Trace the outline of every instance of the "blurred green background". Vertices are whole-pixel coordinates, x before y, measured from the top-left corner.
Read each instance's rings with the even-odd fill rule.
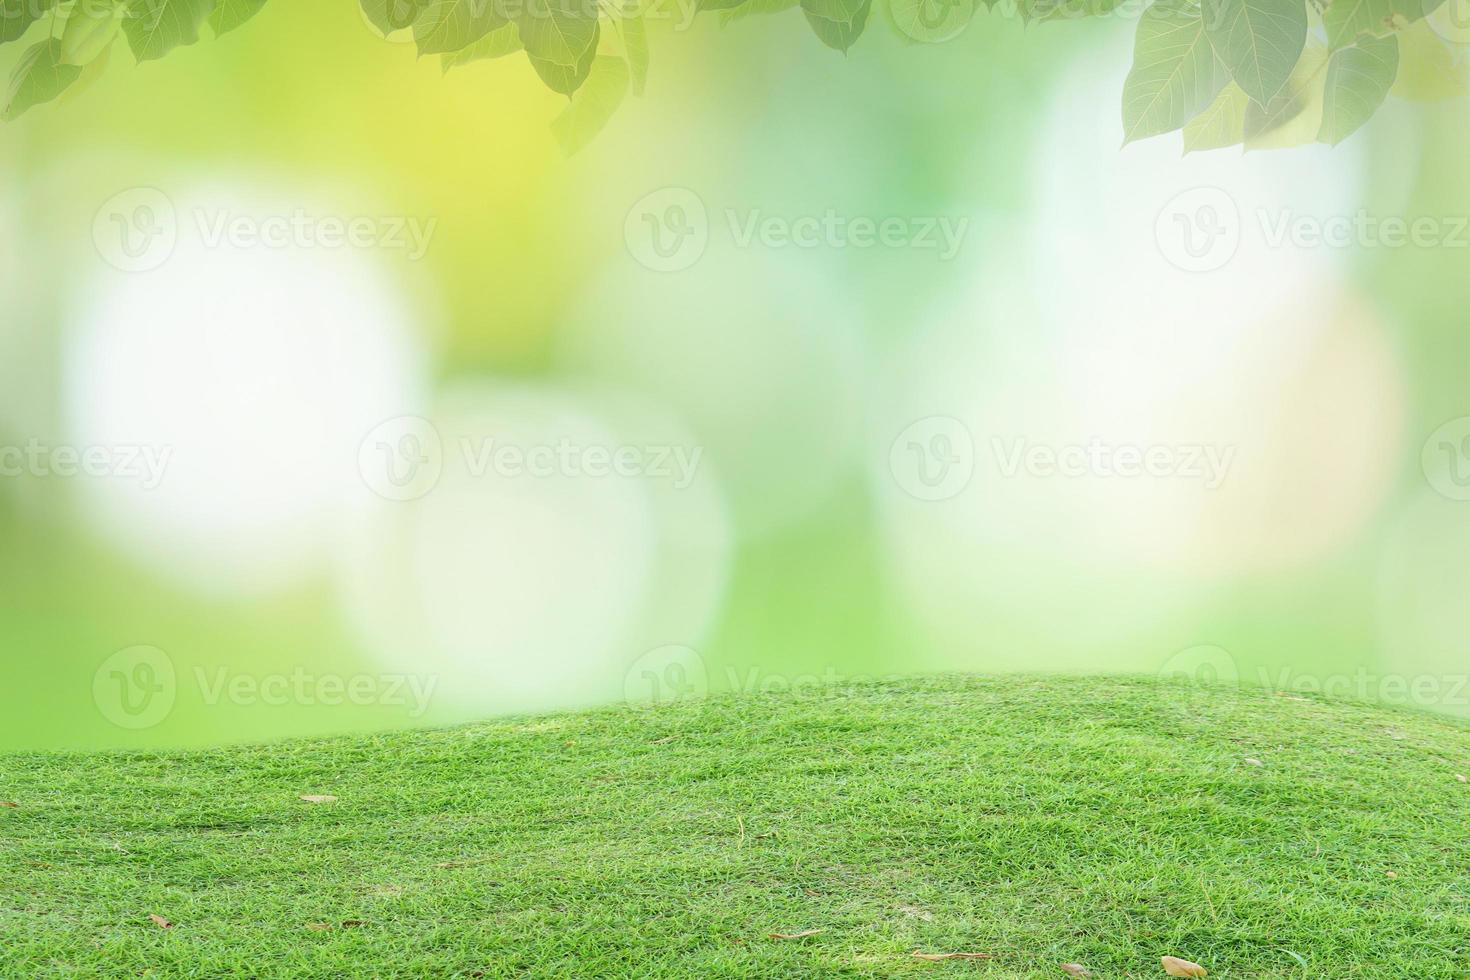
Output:
[[[0,129],[0,446],[169,450],[161,481],[27,471],[0,481],[0,748],[188,745],[441,723],[499,713],[932,669],[1188,672],[1470,713],[1461,597],[1470,587],[1470,421],[1467,240],[1453,228],[1470,210],[1464,101],[1392,101],[1364,131],[1337,149],[1188,155],[1169,137],[1123,148],[1116,109],[1132,33],[1126,18],[1036,27],[984,12],[955,40],[916,45],[879,20],[845,58],[821,47],[794,11],[732,23],[655,21],[650,83],[586,150],[566,159],[548,125],[564,105],[517,56],[453,71],[374,35],[351,2],[276,3],[240,31],[137,68],[121,49],[96,86]],[[633,448],[646,468],[633,476],[476,472],[473,451],[490,445]],[[1281,220],[1340,221],[1358,215],[1433,219],[1444,240],[1424,245],[1272,243]],[[211,241],[209,228],[289,216],[369,220],[381,236],[365,247]],[[1159,450],[1175,472],[1137,476],[1008,466],[1016,445],[1061,451],[1086,444]],[[864,246],[839,230],[802,245],[741,229],[827,217],[900,220],[909,240]],[[1224,263],[1194,270],[1175,232],[1217,227],[1186,195],[1205,188],[1240,234]],[[117,243],[168,226],[167,256],[136,269]],[[1186,472],[1196,449],[1231,460],[1217,487]],[[912,239],[928,226],[964,229],[953,256]],[[689,228],[704,249],[665,255],[650,236]],[[654,470],[662,451],[699,461],[687,485]],[[397,225],[432,229],[421,257],[389,240]],[[383,476],[416,461],[433,472],[406,491]]]

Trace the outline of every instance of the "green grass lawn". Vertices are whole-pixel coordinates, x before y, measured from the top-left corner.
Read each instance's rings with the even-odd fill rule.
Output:
[[[510,720],[464,728],[173,754],[0,756],[0,836],[0,977],[719,976],[1067,977],[1058,964],[1081,962],[1097,977],[1163,977],[1162,954],[1198,961],[1215,977],[1462,978],[1470,975],[1470,792],[1470,728],[1414,713],[1253,691],[1188,689],[1135,679],[945,678]],[[991,960],[920,961],[914,952],[991,952]],[[768,936],[822,930],[799,940]]]

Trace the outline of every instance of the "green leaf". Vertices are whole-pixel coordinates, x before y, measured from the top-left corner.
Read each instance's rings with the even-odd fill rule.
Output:
[[[1430,14],[1442,4],[1444,0],[1331,0],[1323,14],[1323,22],[1331,49],[1335,50],[1352,45],[1360,36],[1384,37]]]
[[[801,6],[811,27],[819,39],[829,47],[845,53],[863,33],[871,7],[871,0],[801,0]]]
[[[795,8],[799,5],[799,0],[746,0],[746,2],[737,7],[722,12],[720,20],[723,26],[750,16],[772,14]]]
[[[534,68],[545,83],[556,92],[569,95],[576,91],[589,75],[600,35],[597,8],[590,0],[528,0],[517,19],[521,41]]]
[[[1438,33],[1439,25],[1421,21],[1396,34],[1400,48],[1399,71],[1390,95],[1413,101],[1432,102],[1466,95],[1470,88],[1467,84],[1467,66],[1458,60],[1456,51]]]
[[[1277,95],[1286,84],[1303,51],[1308,25],[1304,0],[1203,0],[1202,8],[1207,36],[1216,52],[1242,90],[1256,102],[1264,104]]]
[[[429,4],[430,0],[360,0],[361,7],[369,22],[385,36],[410,28]]]
[[[586,146],[605,126],[625,97],[630,85],[630,72],[627,62],[622,58],[604,55],[596,57],[585,84],[573,95],[569,104],[552,123],[552,130],[566,154],[571,155]]]
[[[461,51],[509,22],[497,7],[497,0],[431,0],[412,26],[420,56]]]
[[[635,95],[642,95],[646,84],[649,61],[649,51],[646,26],[643,16],[635,3],[631,10],[620,12],[615,21],[622,39],[624,54],[629,70],[631,89]]]
[[[209,23],[216,36],[221,36],[239,27],[254,17],[265,6],[266,0],[218,0],[218,5],[209,18]]]
[[[0,43],[10,42],[21,38],[34,22],[47,13],[54,7],[56,0],[0,0]]]
[[[1331,0],[1323,14],[1323,22],[1330,48],[1337,49],[1349,45],[1361,34],[1382,34],[1392,29],[1392,11],[1391,0]]]
[[[1183,129],[1183,140],[1185,152],[1198,151],[1221,148],[1242,143],[1245,136],[1245,121],[1247,109],[1253,102],[1238,85],[1232,82],[1223,88],[1214,101],[1203,111],[1191,120]]]
[[[191,45],[199,41],[200,29],[213,10],[215,0],[134,0],[123,28],[135,57],[140,62],[159,59],[179,46]]]
[[[1291,79],[1280,94],[1264,106],[1253,101],[1247,106],[1245,129],[1247,150],[1293,147],[1315,142],[1322,118],[1324,84],[1329,51],[1318,41],[1309,41]]]
[[[0,113],[0,119],[7,121],[13,120],[35,105],[51,101],[61,95],[81,74],[81,67],[61,63],[61,44],[58,39],[49,38],[27,49],[12,74],[9,93],[5,107]]]
[[[1319,141],[1336,145],[1363,125],[1382,104],[1394,82],[1398,70],[1399,50],[1397,38],[1391,36],[1386,38],[1360,38],[1356,45],[1333,52],[1327,68],[1321,127],[1318,136]]]
[[[110,0],[78,0],[67,16],[61,38],[61,60],[64,64],[82,66],[89,64],[110,47],[118,32],[124,10]]]
[[[1178,129],[1206,108],[1230,79],[1228,71],[1219,60],[1207,39],[1199,0],[1158,0],[1143,13],[1136,32],[1133,66],[1125,82],[1122,103],[1125,143]]]
[[[456,52],[446,53],[441,58],[442,69],[447,73],[450,69],[476,61],[498,58],[519,51],[523,50],[518,29],[514,23],[507,23],[491,32],[472,44]]]
[[[58,104],[66,104],[77,98],[98,81],[106,71],[110,63],[114,46],[109,45],[94,59],[81,69],[79,77],[67,87],[58,100]]]

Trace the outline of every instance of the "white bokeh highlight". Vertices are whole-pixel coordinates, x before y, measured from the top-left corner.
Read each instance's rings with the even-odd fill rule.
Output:
[[[526,710],[606,701],[621,696],[629,668],[645,651],[666,643],[700,643],[717,612],[723,593],[730,549],[730,527],[713,473],[701,467],[688,487],[648,476],[592,475],[560,469],[540,475],[481,469],[490,440],[497,446],[647,446],[689,439],[686,429],[647,403],[602,392],[571,391],[550,386],[483,381],[456,385],[443,392],[429,413],[443,447],[439,480],[416,501],[389,501],[365,489],[354,508],[355,526],[339,572],[341,599],[351,630],[386,669],[439,677],[442,702],[468,709]]]
[[[1238,149],[1185,156],[1169,138],[1123,148],[1115,91],[1095,85],[1096,66],[1080,65],[1062,85],[1035,153],[1035,193],[1025,224],[996,228],[971,251],[978,264],[964,286],[885,358],[870,450],[890,575],[915,628],[953,661],[1062,668],[1150,669],[1191,636],[1171,633],[1198,612],[1214,590],[1244,576],[1311,568],[1348,548],[1381,507],[1396,470],[1406,398],[1401,364],[1381,317],[1347,283],[1351,251],[1273,247],[1259,223],[1267,216],[1352,214],[1364,192],[1364,162],[1352,146],[1242,155]],[[1008,475],[1004,454],[1016,445],[1066,447],[1097,439],[1111,447],[1196,446],[1229,461],[1218,486],[1180,476]],[[955,417],[972,431],[976,474],[964,493],[933,503],[904,492],[887,450],[894,434],[929,416]],[[1180,259],[1160,237],[1159,219],[1180,196],[1216,207],[1227,200],[1241,222],[1209,270]],[[1025,651],[993,650],[1023,642]]]
[[[226,597],[284,591],[326,570],[343,502],[358,487],[357,452],[363,433],[380,419],[423,402],[424,353],[416,316],[370,255],[348,249],[241,247],[182,233],[170,259],[152,271],[131,275],[98,262],[66,324],[62,388],[67,439],[76,445],[151,446],[170,453],[162,484],[151,490],[134,480],[83,481],[84,516],[103,537],[185,588]],[[290,214],[301,202],[289,193],[205,187],[174,199],[182,223],[197,209],[238,214]]]

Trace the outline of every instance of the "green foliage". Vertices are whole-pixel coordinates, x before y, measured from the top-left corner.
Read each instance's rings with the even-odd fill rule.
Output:
[[[61,39],[61,61],[65,64],[81,67],[91,63],[109,47],[115,38],[120,25],[122,8],[109,0],[82,0],[72,11],[65,24]]]
[[[1317,139],[1335,145],[1360,127],[1382,104],[1395,80],[1399,61],[1399,47],[1397,38],[1391,36],[1383,38],[1363,37],[1353,46],[1333,52],[1326,71],[1322,123]]]
[[[209,24],[217,37],[237,28],[254,17],[264,6],[267,0],[218,0],[218,5],[210,16]]]
[[[630,71],[628,62],[620,58],[602,55],[595,58],[586,82],[573,95],[569,104],[552,124],[553,132],[565,151],[570,154],[584,147],[607,123],[626,95],[630,84]]]
[[[599,8],[590,0],[526,0],[516,19],[522,43],[532,65],[544,83],[554,91],[568,95],[574,93],[589,76],[600,38]]]
[[[1252,99],[1233,81],[1223,88],[1210,106],[1187,123],[1183,130],[1185,151],[1205,150],[1230,146],[1240,142],[1244,131],[1246,114]]]
[[[1263,104],[1276,96],[1285,85],[1304,48],[1308,27],[1304,0],[1204,0],[1203,9],[1207,37],[1212,48],[1229,71],[1236,84],[1253,100]]]
[[[507,22],[475,42],[457,51],[446,53],[442,55],[442,65],[445,72],[455,67],[477,61],[499,58],[523,50],[518,29],[515,24]]]
[[[1122,115],[1125,143],[1180,130],[1186,152],[1241,145],[1248,149],[1340,142],[1365,124],[1388,95],[1442,99],[1468,90],[1458,50],[1423,21],[1445,0],[1152,0],[1138,14],[1132,67],[1123,84]],[[522,53],[544,83],[571,101],[552,129],[569,151],[585,145],[628,94],[642,95],[651,56],[640,0],[358,0],[366,20],[386,36],[410,32],[419,55],[438,55],[444,71],[471,63]],[[120,31],[137,62],[151,61],[198,40],[206,22],[217,37],[239,28],[262,11],[268,0],[0,0],[0,43],[12,42],[47,24],[47,37],[27,50],[13,77],[3,116],[12,118],[100,75]],[[799,8],[819,43],[846,54],[861,38],[871,18],[873,0],[686,0],[701,12],[716,12],[722,23]],[[975,0],[887,0],[889,26],[909,42],[940,43],[962,34],[983,4]],[[1116,0],[983,0],[993,15],[1037,22],[1134,15],[1139,7]],[[1398,85],[1401,66],[1411,82]]]
[[[1209,106],[1231,78],[1207,37],[1200,0],[1159,0],[1144,12],[1137,30],[1133,67],[1124,83],[1123,110],[1126,142],[1178,129]]]
[[[823,43],[836,50],[846,52],[861,35],[866,25],[872,0],[801,0],[801,7],[814,32]]]
[[[484,0],[433,0],[424,9],[412,27],[419,55],[454,53],[463,50],[509,22],[494,5]]]
[[[23,36],[33,23],[52,10],[57,0],[0,0],[0,44],[16,40]]]
[[[1146,11],[1137,28],[1133,71],[1126,84],[1121,114],[1128,140],[1181,129],[1186,152],[1242,144],[1247,149],[1288,147],[1316,141],[1336,145],[1364,125],[1394,88],[1400,65],[1399,34],[1429,16],[1444,0],[1280,0],[1203,0],[1197,15],[1189,0],[1158,0]],[[1459,63],[1447,40],[1429,31],[1415,34],[1414,58],[1439,69]],[[1454,85],[1420,86],[1419,90],[1454,91]]]
[[[200,30],[213,11],[216,0],[132,0],[123,29],[135,58],[140,62],[161,58],[176,48],[193,44],[199,40]]]
[[[7,121],[15,118],[33,106],[54,99],[78,78],[81,72],[81,67],[66,64],[62,59],[62,42],[57,39],[47,39],[36,44],[27,50],[13,73],[8,97],[0,117]]]

